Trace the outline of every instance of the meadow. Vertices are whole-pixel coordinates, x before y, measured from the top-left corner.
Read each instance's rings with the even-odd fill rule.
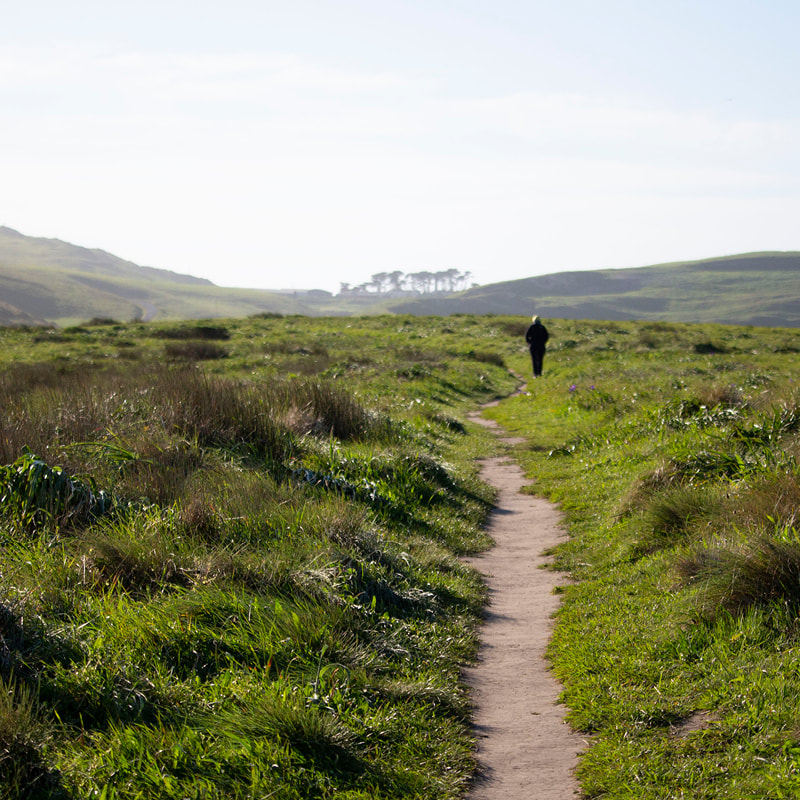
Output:
[[[510,398],[487,413],[528,440],[516,453],[539,492],[560,504],[572,538],[555,552],[557,568],[564,571],[563,599],[550,652],[572,723],[590,743],[578,770],[584,796],[591,798],[788,798],[800,795],[800,385],[800,334],[793,330],[712,325],[574,322],[556,322],[543,378],[530,382],[528,394]],[[529,366],[521,357],[508,363],[521,370]]]
[[[0,797],[95,798],[462,798],[475,766],[462,666],[474,657],[485,592],[478,576],[458,559],[490,545],[482,527],[493,493],[478,481],[475,458],[497,452],[498,443],[465,418],[480,402],[505,397],[489,414],[526,440],[514,452],[534,482],[531,490],[560,503],[571,537],[554,552],[564,600],[549,653],[573,724],[591,742],[578,771],[585,797],[792,798],[800,788],[800,541],[797,534],[800,397],[796,383],[800,336],[794,330],[710,325],[545,320],[552,334],[543,377],[512,394],[530,368],[519,317],[319,318],[268,316],[223,321],[133,324],[101,320],[66,329],[0,329],[0,493]]]
[[[67,329],[2,329],[0,488],[0,798],[388,798],[459,797],[473,769],[468,699],[460,680],[461,665],[473,656],[484,593],[476,574],[457,559],[488,545],[480,526],[493,497],[477,480],[473,455],[490,444],[461,421],[466,409],[512,389],[497,328],[475,320],[318,320],[270,315],[222,323],[120,324],[104,319]]]

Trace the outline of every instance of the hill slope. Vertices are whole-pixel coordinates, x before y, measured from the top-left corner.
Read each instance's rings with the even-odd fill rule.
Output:
[[[391,305],[392,311],[417,314],[488,313],[531,315],[535,313],[548,317],[576,319],[639,320],[670,320],[686,322],[713,322],[800,327],[800,252],[768,252],[636,268],[558,273],[477,287],[450,298],[419,299]]]
[[[45,266],[71,272],[77,272],[121,278],[143,279],[174,283],[183,283],[212,286],[208,280],[157,268],[139,266],[100,249],[91,249],[75,245],[56,239],[26,236],[8,227],[0,226],[0,265],[11,265],[19,267]]]
[[[668,320],[684,322],[717,322],[800,328],[800,252],[766,252],[636,268],[564,272],[480,286],[458,294],[401,298],[377,295],[366,297],[335,297],[325,292],[288,294],[252,289],[221,288],[206,280],[161,269],[139,266],[98,249],[88,249],[57,240],[30,237],[0,226],[0,325],[71,324],[96,317],[109,317],[120,320],[185,319],[246,316],[265,312],[329,316],[386,313],[421,315],[447,315],[457,313],[531,315],[571,319],[625,320]]]
[[[267,311],[286,313],[314,313],[293,297],[259,290],[221,288],[207,280],[166,270],[140,266],[98,249],[88,249],[55,239],[29,237],[6,227],[0,227],[0,325],[39,324],[48,323],[69,324],[97,317],[111,317],[122,321],[135,320],[222,317],[240,317]]]

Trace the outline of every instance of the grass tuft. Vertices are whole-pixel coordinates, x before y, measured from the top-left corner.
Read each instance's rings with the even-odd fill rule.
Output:
[[[702,520],[708,517],[717,506],[714,489],[706,486],[693,486],[674,486],[652,497],[645,511],[644,518],[645,527],[651,534],[651,543],[654,547],[670,545],[674,546],[688,537]]]
[[[288,744],[306,757],[318,763],[337,766],[351,771],[359,761],[359,749],[356,735],[333,713],[290,697],[267,694],[249,701],[246,706],[222,711],[209,720],[209,728],[227,735],[250,740],[264,738],[274,739]]]
[[[740,615],[754,607],[779,607],[797,611],[800,607],[800,541],[795,530],[790,529],[791,540],[779,539],[763,535],[748,542],[744,548],[719,547],[712,549],[703,548],[679,560],[677,566],[680,574],[686,579],[702,586],[700,608],[704,616],[713,618],[723,611]]]
[[[16,684],[13,679],[7,680],[0,678],[0,798],[10,800],[14,798],[24,799],[42,797],[56,797],[57,777],[43,759],[45,749],[51,738],[50,731],[41,720],[36,700],[30,689]]]

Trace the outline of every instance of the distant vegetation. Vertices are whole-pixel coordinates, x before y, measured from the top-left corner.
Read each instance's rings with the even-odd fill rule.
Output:
[[[438,271],[422,271],[411,273],[399,271],[377,273],[371,276],[371,281],[355,286],[345,283],[341,283],[340,296],[398,295],[407,294],[429,295],[438,294],[452,294],[466,289],[471,277],[471,272],[462,272],[454,268]]]

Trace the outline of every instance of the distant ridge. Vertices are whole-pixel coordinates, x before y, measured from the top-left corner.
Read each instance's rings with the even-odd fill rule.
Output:
[[[145,279],[213,286],[212,281],[163,269],[141,266],[113,255],[101,249],[91,249],[79,246],[58,239],[26,236],[11,228],[0,225],[0,266],[43,266],[91,274]]]
[[[58,240],[27,236],[0,225],[0,325],[72,325],[95,318],[142,321],[246,316],[265,313],[339,316],[387,313],[411,315],[494,314],[592,320],[637,320],[728,323],[800,328],[800,252],[761,252],[634,268],[560,272],[480,286],[453,295],[424,295],[400,298],[378,293],[356,297],[336,296],[324,291],[283,292],[219,287],[207,280],[162,269],[140,266],[99,249],[89,249]]]
[[[99,249],[89,249],[56,239],[27,236],[9,227],[0,226],[0,326],[50,324],[69,325],[97,318],[111,318],[119,321],[235,317],[267,312],[288,313],[315,313],[295,298],[259,290],[222,288],[208,280],[163,269],[141,266]]]
[[[489,313],[576,319],[619,320],[668,320],[686,322],[717,322],[782,327],[800,327],[800,252],[762,252],[635,268],[563,272],[480,286],[447,298],[421,298],[392,304],[390,308],[396,313],[426,314]]]
[[[4,301],[0,301],[0,325],[8,327],[15,327],[19,326],[36,327],[48,326],[50,323],[46,320],[35,317],[27,313]]]

